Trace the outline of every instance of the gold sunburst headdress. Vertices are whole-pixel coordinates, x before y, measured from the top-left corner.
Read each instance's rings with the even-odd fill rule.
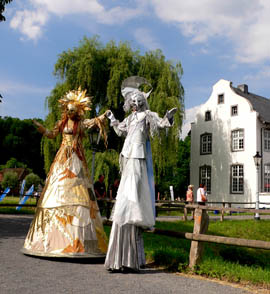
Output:
[[[73,104],[77,108],[79,117],[80,116],[83,116],[87,110],[91,110],[90,105],[91,107],[91,98],[86,96],[86,90],[82,91],[81,88],[80,86],[78,89],[79,90],[72,90],[68,92],[60,99],[58,101],[65,110],[68,104]]]

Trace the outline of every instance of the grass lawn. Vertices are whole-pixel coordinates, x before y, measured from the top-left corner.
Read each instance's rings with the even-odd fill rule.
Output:
[[[12,207],[3,206],[1,205],[10,204],[18,204],[19,202],[19,196],[6,196],[0,203],[1,204],[0,209],[0,213],[3,214],[34,214],[35,212],[35,207],[23,207],[18,211],[16,210],[16,206]],[[25,204],[31,204],[35,205],[36,203],[36,199],[34,198],[28,198],[28,199]]]
[[[242,284],[250,284],[270,289],[270,250],[255,249],[211,243],[205,243],[203,258],[201,263],[192,273],[195,274],[232,282],[239,282]],[[154,262],[157,266],[161,266],[171,271],[177,271],[185,273],[191,273],[188,266],[189,260],[189,253],[191,241],[189,240],[151,234],[146,232],[144,236],[145,251],[148,262]],[[223,222],[210,222],[208,234],[223,236],[270,241],[270,220],[263,220],[259,221],[249,220],[240,220],[232,221],[228,220]],[[156,227],[160,229],[187,232],[193,232],[193,221],[184,222],[180,221],[178,222],[157,222]],[[106,232],[109,234],[110,227],[106,227]]]

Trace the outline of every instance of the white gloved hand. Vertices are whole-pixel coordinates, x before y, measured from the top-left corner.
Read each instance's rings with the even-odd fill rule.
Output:
[[[173,108],[169,110],[168,110],[166,114],[167,117],[170,123],[174,122],[173,121],[174,115],[176,113],[177,109],[178,108]]]
[[[114,116],[114,115],[111,110],[107,110],[106,113],[106,117],[112,122],[116,121],[115,117]]]

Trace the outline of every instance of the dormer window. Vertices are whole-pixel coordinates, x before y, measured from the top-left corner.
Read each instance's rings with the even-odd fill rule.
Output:
[[[223,104],[224,102],[224,94],[219,94],[218,97],[218,104]]]
[[[211,121],[211,111],[206,111],[205,114],[205,121]]]
[[[238,114],[238,106],[236,105],[234,106],[232,106],[231,109],[231,116],[237,116]]]

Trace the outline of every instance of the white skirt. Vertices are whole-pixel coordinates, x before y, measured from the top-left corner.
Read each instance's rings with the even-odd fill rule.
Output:
[[[146,159],[138,159],[130,158],[132,159],[123,158],[123,170],[121,179],[117,194],[116,201],[111,216],[111,220],[120,226],[127,224],[132,224],[144,228],[148,228],[153,227],[155,223],[155,219],[151,197],[149,184],[147,172]]]
[[[136,226],[128,224],[123,226],[119,226],[115,223],[113,223],[110,235],[110,240],[105,262],[105,269],[121,269],[122,267],[126,267],[134,269],[139,270],[141,266],[145,265],[145,257],[143,241],[142,234],[142,229]]]

